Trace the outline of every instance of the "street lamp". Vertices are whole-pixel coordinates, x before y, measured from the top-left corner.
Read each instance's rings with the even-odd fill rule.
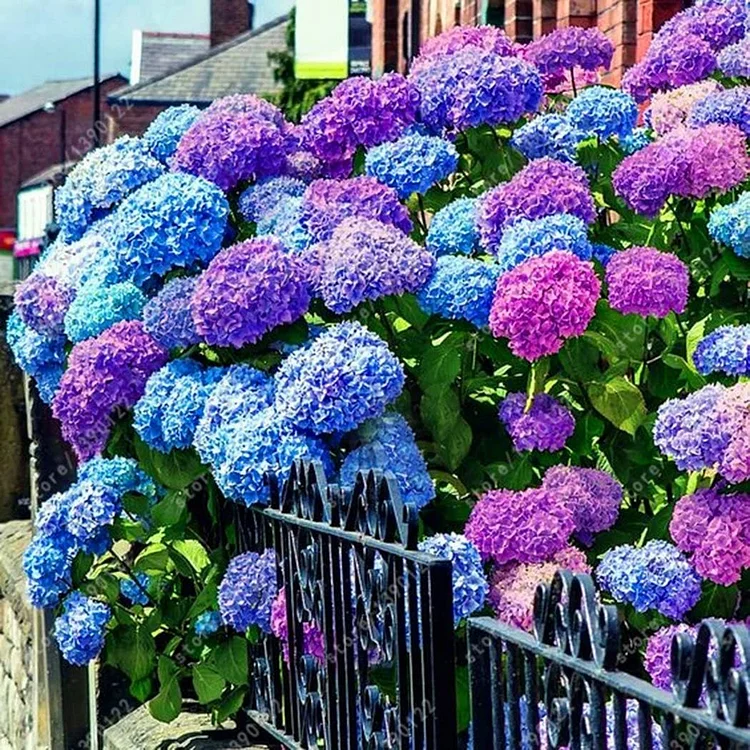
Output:
[[[43,111],[49,114],[53,114],[59,111],[59,132],[60,154],[60,163],[64,172],[66,164],[66,111],[64,106],[58,106],[54,101],[48,101],[43,106]]]

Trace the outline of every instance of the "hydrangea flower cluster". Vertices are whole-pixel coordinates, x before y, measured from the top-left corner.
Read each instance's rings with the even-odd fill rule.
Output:
[[[690,127],[702,127],[713,123],[737,126],[744,133],[746,137],[750,137],[750,86],[743,86],[719,91],[711,94],[696,104],[690,112],[687,123]]]
[[[256,626],[266,633],[271,633],[271,607],[278,591],[275,553],[271,548],[261,554],[250,552],[239,555],[231,559],[219,586],[218,597],[219,607],[223,623],[243,634],[250,626]]]
[[[111,608],[106,604],[74,590],[66,599],[63,606],[63,613],[55,620],[53,634],[62,655],[70,663],[77,666],[84,666],[98,655],[104,647],[106,627],[112,616]]]
[[[192,105],[185,104],[171,107],[158,114],[143,135],[144,142],[154,157],[168,167],[182,137],[198,118],[201,112],[199,108]]]
[[[578,217],[567,214],[556,214],[532,220],[526,219],[517,219],[503,233],[497,249],[498,264],[502,272],[511,270],[529,258],[543,255],[552,251],[568,251],[583,260],[590,260],[592,256],[592,246],[588,238],[586,224]]]
[[[478,226],[483,247],[490,252],[496,251],[504,231],[511,222],[522,218],[533,220],[557,214],[568,214],[579,218],[587,224],[592,223],[596,217],[596,210],[585,173],[581,168],[549,158],[541,158],[533,161],[511,179],[486,193],[479,204]]]
[[[298,253],[309,247],[312,242],[312,238],[302,224],[302,198],[294,197],[283,197],[276,207],[269,211],[263,218],[258,220],[257,227],[257,237],[272,237],[279,240],[284,248],[289,252]]]
[[[14,305],[19,317],[31,329],[40,334],[54,337],[63,333],[63,329],[65,316],[75,297],[75,290],[64,282],[40,272],[35,272],[19,284],[14,294]]]
[[[143,309],[144,329],[163,347],[169,350],[179,347],[187,347],[200,342],[200,337],[196,330],[189,305],[184,304],[193,294],[199,277],[176,277],[166,283],[162,289],[146,303]]]
[[[563,251],[553,251],[542,256],[529,259],[499,278],[490,314],[490,329],[495,337],[509,339],[510,347],[515,355],[531,361],[559,351],[567,338],[579,336],[585,331],[594,314],[601,286],[592,264],[581,260],[571,253]]]
[[[75,343],[97,336],[116,323],[122,321],[131,321],[141,319],[147,299],[133,283],[125,282],[104,286],[94,282],[89,282],[81,287],[66,313],[64,321],[65,333],[68,339]]]
[[[271,633],[281,641],[283,658],[289,665],[289,640],[285,588],[282,586],[273,602],[271,610]],[[313,621],[306,621],[302,623],[303,633],[303,642],[302,649],[304,654],[313,656],[321,662],[325,661],[325,643],[324,634]]]
[[[421,67],[432,56],[443,54],[452,54],[470,47],[494,53],[498,55],[507,57],[516,55],[516,47],[514,42],[507,36],[503,30],[495,26],[455,26],[445,32],[424,41],[420,48],[420,55],[412,62],[411,70]]]
[[[225,249],[215,257],[197,281],[190,303],[193,320],[197,332],[208,344],[241,348],[244,344],[254,343],[276,326],[294,322],[307,311],[310,299],[305,269],[299,259],[286,253],[276,238],[255,238]]]
[[[194,632],[200,637],[205,638],[217,632],[222,625],[222,617],[220,612],[213,610],[204,612],[196,618],[194,625]]]
[[[728,586],[739,581],[744,569],[750,567],[750,495],[739,493],[729,493],[714,489],[704,489],[682,498],[676,504],[670,526],[670,533],[679,549],[691,556],[692,563],[700,575],[722,586]]]
[[[477,247],[479,238],[477,224],[477,200],[469,198],[459,198],[438,211],[433,217],[429,227],[426,243],[427,248],[438,256],[449,254],[470,254]]]
[[[713,79],[707,79],[671,90],[657,93],[652,97],[650,106],[646,113],[647,120],[656,133],[661,136],[686,123],[687,119],[695,105],[710,95],[722,90],[721,85]]]
[[[391,472],[395,476],[403,501],[414,505],[419,510],[435,498],[435,488],[434,483],[428,472],[427,465],[417,444],[413,432],[404,418],[400,414],[389,413],[380,418],[364,422],[357,432],[360,444],[347,455],[342,464],[339,473],[341,486],[353,488],[358,471],[373,468]]]
[[[675,625],[670,625],[659,629],[650,636],[647,643],[645,654],[644,665],[654,685],[662,690],[671,691],[672,685],[671,660],[671,650],[672,642],[675,636],[682,633],[695,637],[697,633],[697,627],[682,623]]]
[[[730,77],[745,78],[750,78],[750,35],[746,35],[743,39],[735,44],[725,47],[717,57],[717,63],[719,68],[723,74]]]
[[[467,618],[483,606],[489,590],[488,584],[483,569],[481,556],[475,545],[465,536],[457,534],[437,534],[421,541],[418,545],[419,550],[443,559],[450,560],[452,564],[453,604],[454,625],[458,626],[460,621]]]
[[[634,313],[643,316],[665,317],[671,312],[680,313],[684,312],[688,297],[689,273],[687,266],[675,255],[646,247],[634,247],[617,253],[609,262],[606,269],[606,281],[608,289],[608,298],[612,308],[624,314]]]
[[[304,181],[287,176],[280,176],[263,179],[245,189],[239,197],[238,204],[241,213],[247,221],[257,221],[262,218],[286,198],[302,197],[307,187]]]
[[[447,255],[438,258],[431,279],[419,290],[418,299],[421,308],[427,313],[439,315],[447,319],[466,320],[479,328],[487,326],[496,283],[500,270],[499,265],[469,258]]]
[[[135,578],[127,577],[120,579],[120,593],[133,605],[139,605],[144,606],[148,604],[150,600],[148,589],[150,578],[145,572],[136,573]]]
[[[746,325],[735,326],[727,324],[716,329],[703,338],[698,344],[693,354],[693,361],[698,371],[704,375],[719,372],[729,375],[742,376],[750,375],[750,326]]]
[[[458,163],[458,152],[453,144],[441,138],[414,133],[404,136],[396,141],[379,145],[369,151],[366,156],[365,167],[366,174],[395,189],[401,199],[406,199],[413,193],[424,194],[433,186],[454,172]]]
[[[316,246],[310,257],[314,280],[313,285],[315,294],[321,297],[327,308],[338,313],[350,312],[362,302],[386,296],[418,291],[430,276],[435,265],[435,257],[397,228],[373,219],[349,218],[341,222],[326,243]]]
[[[536,394],[528,408],[528,397],[524,392],[509,393],[500,404],[499,417],[512,439],[514,449],[518,451],[536,450],[554,452],[562,449],[575,430],[575,420],[570,410],[550,395],[545,393]]]
[[[711,236],[716,240],[732,248],[735,253],[741,257],[750,257],[750,191],[742,194],[735,202],[728,205],[719,207],[712,213],[708,227]]]
[[[616,136],[623,138],[631,134],[638,119],[638,106],[634,99],[624,91],[600,86],[593,86],[585,89],[571,102],[566,111],[566,117],[574,128],[588,135],[594,135],[603,140]]]
[[[616,601],[630,604],[639,612],[655,610],[668,617],[679,621],[696,604],[701,594],[701,578],[676,547],[665,541],[653,540],[638,548],[625,545],[609,549],[602,558],[596,570],[596,576],[602,588],[610,593]]]
[[[569,118],[559,114],[551,113],[537,116],[515,131],[511,139],[512,146],[530,160],[548,157],[561,161],[572,163],[576,161],[578,144],[588,136],[573,124]]]

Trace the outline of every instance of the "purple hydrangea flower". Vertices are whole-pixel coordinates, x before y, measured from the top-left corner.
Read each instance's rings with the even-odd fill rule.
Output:
[[[609,69],[614,52],[614,46],[610,39],[597,28],[584,28],[572,26],[557,29],[552,32],[529,44],[523,51],[524,58],[536,66],[544,76],[550,79],[569,75],[570,70],[577,67],[594,72],[600,68]]]
[[[509,563],[535,563],[544,562],[566,547],[570,536],[576,528],[571,510],[543,487],[521,491],[492,490],[483,495],[473,508],[464,533],[477,547],[484,560],[491,560],[498,565],[505,565]]]
[[[53,634],[64,659],[71,664],[78,666],[84,666],[98,655],[104,647],[106,627],[112,615],[110,606],[85,595],[78,591],[74,591],[63,602],[63,613],[55,621]]]
[[[178,277],[169,281],[155,297],[148,301],[143,310],[144,329],[165,349],[190,346],[199,342],[200,337],[195,328],[190,307],[190,301],[199,277]]]
[[[341,222],[334,231],[330,240],[315,250],[320,267],[315,280],[315,289],[330,310],[339,313],[349,312],[362,302],[386,296],[418,291],[431,275],[436,259],[399,229],[372,219],[350,218]]]
[[[657,134],[664,135],[679,126],[684,125],[690,113],[695,105],[710,95],[722,89],[721,85],[713,79],[707,79],[671,90],[654,94],[649,107],[645,114],[646,118]]]
[[[225,100],[218,100],[198,118],[181,138],[171,162],[171,169],[205,178],[216,184],[223,190],[228,191],[244,180],[258,179],[281,174],[285,167],[285,157],[289,144],[281,113],[272,105],[251,95],[229,97]]]
[[[346,218],[355,217],[375,219],[383,223],[392,225],[406,233],[411,233],[412,226],[407,209],[399,203],[398,195],[394,189],[380,183],[372,177],[363,176],[345,180],[319,180],[312,183],[307,189],[303,197],[301,220],[303,226],[315,241],[324,241],[330,239],[336,227]]]
[[[511,180],[496,187],[488,192],[480,199],[478,222],[482,244],[486,250],[494,252],[498,246],[503,232],[508,225],[518,218],[537,219],[557,214],[570,214],[591,225],[596,219],[596,210],[585,172],[579,167],[548,158],[542,158],[533,161],[514,176]]]
[[[37,271],[33,273],[18,285],[14,294],[14,304],[18,314],[25,324],[38,333],[56,337],[63,333],[64,317],[75,297],[75,290],[63,282]]]
[[[612,308],[624,314],[634,313],[643,316],[666,317],[670,312],[683,313],[688,300],[689,270],[685,263],[673,254],[646,247],[634,247],[617,253],[609,262],[606,269],[606,281],[608,288],[608,298]]]
[[[219,607],[224,624],[243,634],[250,626],[256,626],[266,633],[271,633],[271,607],[278,590],[275,552],[269,548],[261,554],[249,552],[236,556],[230,561],[225,574],[219,586],[218,595]]]
[[[691,127],[701,127],[713,123],[728,125],[735,125],[741,129],[746,137],[750,137],[750,86],[745,86],[719,91],[698,102],[692,109],[686,123]]]
[[[367,419],[379,417],[384,413],[386,406],[400,394],[404,383],[403,366],[380,338],[356,322],[342,322],[331,327],[317,337],[305,348],[293,352],[281,365],[276,376],[276,406],[281,416],[298,429],[317,434],[349,431],[356,428]]]
[[[724,75],[731,77],[746,78],[750,78],[750,35],[746,35],[742,40],[723,49],[717,59],[718,67]]]
[[[486,26],[456,26],[424,41],[421,46],[419,56],[413,60],[410,67],[412,71],[423,65],[433,56],[443,54],[452,54],[462,51],[468,47],[472,47],[479,51],[491,52],[500,56],[511,57],[516,56],[516,45],[500,27],[484,25]]]
[[[271,612],[271,632],[282,643],[282,652],[285,662],[289,665],[289,642],[286,599],[285,588],[282,586],[273,602]],[[303,633],[303,644],[302,649],[304,654],[313,656],[321,662],[325,661],[325,636],[314,621],[306,621],[302,623]]]
[[[571,411],[550,395],[545,393],[536,394],[533,398],[530,408],[527,408],[528,397],[524,392],[509,393],[500,404],[499,417],[511,437],[515,451],[527,451],[536,450],[554,452],[562,449],[575,430],[575,420]]]
[[[450,560],[452,564],[453,604],[454,626],[458,627],[459,623],[483,607],[489,588],[483,569],[482,561],[478,548],[465,536],[453,533],[449,534],[437,534],[421,541],[418,545],[419,551],[444,559]]]
[[[682,498],[676,503],[670,526],[670,533],[678,548],[689,555],[696,570],[700,575],[722,586],[728,586],[738,582],[746,568],[750,568],[750,495],[739,493],[723,494],[716,489],[704,489]]]
[[[606,472],[595,469],[559,465],[552,467],[545,473],[542,486],[549,492],[557,497],[558,501],[568,506],[572,512],[575,524],[575,536],[583,544],[588,546],[592,543],[594,535],[613,526],[617,519],[623,498],[623,488],[616,479]]]
[[[693,354],[693,361],[698,371],[703,375],[719,372],[729,375],[741,376],[750,375],[750,325],[726,325],[716,329],[703,338],[698,344]]]
[[[129,408],[141,397],[148,377],[166,363],[168,355],[144,330],[141,321],[127,321],[116,324],[99,336],[76,345],[70,355],[68,364],[53,402],[53,413],[61,423],[63,435],[73,447],[79,458],[85,460],[101,452],[106,443],[114,410]]]
[[[278,241],[271,238],[249,240],[221,251],[198,279],[190,304],[196,331],[211,345],[240,347],[257,341],[277,326],[295,321],[306,312],[310,301],[305,270],[300,260],[286,253]]]
[[[661,628],[649,636],[645,652],[644,665],[647,672],[651,678],[652,683],[658,688],[671,692],[672,686],[671,659],[671,650],[672,642],[675,636],[682,633],[696,637],[698,627],[681,623],[676,625],[672,625]]]
[[[274,209],[277,204],[285,197],[300,197],[305,193],[306,185],[302,180],[292,178],[288,176],[279,176],[265,179],[246,188],[239,197],[238,204],[241,213],[247,221],[257,221]]]
[[[676,620],[682,620],[686,613],[694,607],[701,595],[701,578],[676,547],[668,542],[653,539],[640,548],[625,545],[612,548],[606,552],[597,568],[596,573],[600,586],[611,594],[616,601],[630,604],[639,612],[655,610],[666,616]]]
[[[569,252],[553,251],[543,256],[529,259],[499,278],[489,318],[490,329],[496,338],[509,338],[510,347],[514,354],[530,361],[558,352],[567,338],[579,336],[584,332],[594,315],[601,285],[591,262],[582,261]]]

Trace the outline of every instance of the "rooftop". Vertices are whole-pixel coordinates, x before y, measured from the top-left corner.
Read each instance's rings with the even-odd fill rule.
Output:
[[[134,30],[133,35],[131,81],[133,85],[160,77],[179,68],[205,54],[210,49],[210,37],[206,34],[192,34],[159,32]]]

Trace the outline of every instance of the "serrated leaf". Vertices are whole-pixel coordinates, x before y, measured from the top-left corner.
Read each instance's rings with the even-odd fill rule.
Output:
[[[647,410],[643,396],[639,389],[629,381],[622,377],[618,377],[602,383],[592,383],[588,388],[589,398],[597,411],[619,429],[633,436],[647,415]]]
[[[185,540],[177,540],[173,542],[171,550],[174,554],[172,557],[177,565],[177,557],[187,562],[194,571],[199,573],[210,564],[210,559],[206,550],[198,540],[191,539]]]
[[[213,667],[205,663],[194,665],[192,672],[192,679],[194,688],[200,702],[204,704],[210,703],[220,698],[226,685],[226,680]]]
[[[151,675],[156,664],[156,646],[152,635],[145,627],[128,627],[120,625],[113,630],[109,640],[110,646],[108,653],[110,660],[130,678],[132,682],[137,682]]]
[[[465,341],[464,337],[452,334],[438,344],[429,346],[423,350],[418,372],[421,387],[426,390],[432,387],[451,385],[458,376],[461,368],[461,360]]]
[[[214,712],[214,719],[217,724],[220,724],[236,714],[242,708],[247,690],[245,687],[237,687],[226,695]]]
[[[211,664],[216,671],[232,685],[247,685],[249,675],[248,658],[248,645],[245,639],[239,636],[235,636],[218,645],[212,655]]]
[[[133,566],[136,571],[143,572],[164,572],[168,570],[170,561],[168,548],[162,543],[154,543],[146,547],[138,556],[135,561]]]
[[[166,494],[164,498],[160,501],[152,508],[151,515],[152,520],[157,527],[166,527],[176,525],[187,518],[186,496],[184,490],[172,490]]]

